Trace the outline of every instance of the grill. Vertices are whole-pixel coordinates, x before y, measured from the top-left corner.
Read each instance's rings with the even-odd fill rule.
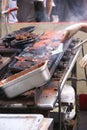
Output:
[[[79,49],[73,51],[73,47],[78,43],[78,40],[74,39],[76,40],[69,39],[71,40],[65,41],[67,42],[63,44],[63,52],[59,53],[55,55],[49,55],[50,53],[49,54],[47,50],[47,46],[46,45],[45,51],[46,51],[45,55],[45,59],[43,55],[42,61],[43,60],[48,60],[48,66],[51,76],[51,80],[46,84],[38,88],[28,91],[23,94],[18,96],[18,97],[12,99],[8,99],[4,93],[0,87],[0,113],[32,113],[32,111],[36,113],[38,113],[38,110],[42,112],[41,110],[47,110],[47,111],[53,108],[54,105],[58,98],[58,87],[59,85],[61,89],[60,89],[61,91],[63,87],[66,80],[74,65],[79,53],[81,49],[80,47]],[[36,47],[34,43],[34,41],[28,43],[28,40],[26,46],[26,40],[24,40],[21,48],[18,49],[19,51],[18,52],[13,54],[11,53],[12,58],[9,65],[7,67],[6,65],[7,71],[6,73],[3,73],[3,75],[2,79],[4,79],[13,74],[23,70],[27,68],[27,67],[25,67],[17,66],[18,62],[20,61],[22,62],[26,61],[27,63],[29,60],[30,66],[27,66],[30,67],[33,65],[38,63],[38,61],[31,62],[33,61],[29,59],[28,59],[31,53],[27,51],[28,49],[33,51],[30,52],[34,54],[33,55],[33,59],[37,52],[42,54],[42,52],[44,49],[44,47],[39,49],[39,51],[35,51],[32,47]],[[7,43],[9,44],[9,42],[5,41],[6,37],[3,39],[5,43],[5,48],[7,47],[7,48],[11,49],[12,48],[17,49],[16,47],[19,47],[15,43],[13,47],[11,44],[12,42],[13,44],[13,40],[10,41],[10,48],[8,45],[6,47],[6,42]],[[28,32],[29,28],[29,27],[27,28],[23,28],[9,35],[10,36],[11,36],[15,33],[17,34],[21,32],[21,31],[26,32]],[[59,45],[59,39],[55,39],[57,40],[56,41]],[[37,41],[38,37],[37,35],[36,42],[37,44],[39,41]],[[21,58],[22,56],[22,61],[19,59],[17,58]],[[39,37],[39,38],[40,42],[42,39],[40,39],[41,37]],[[46,57],[46,54],[48,53],[48,57]],[[35,29],[34,26],[33,29]],[[59,38],[61,36],[57,37]],[[44,35],[41,36],[43,37]],[[36,50],[38,49],[37,47]],[[26,56],[26,60],[25,58]],[[7,56],[7,53],[6,54]],[[9,55],[8,56],[9,58]]]

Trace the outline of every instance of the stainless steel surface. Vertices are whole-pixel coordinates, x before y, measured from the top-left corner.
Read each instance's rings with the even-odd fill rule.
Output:
[[[11,60],[9,57],[2,57],[0,60],[1,60],[0,65],[0,70],[8,64]]]
[[[42,116],[44,115],[36,114],[0,114],[0,130],[39,130],[44,117]]]
[[[43,122],[41,126],[40,130],[53,130],[53,126],[54,122],[53,118],[44,118]]]
[[[22,71],[7,78],[3,80],[1,80],[0,85],[7,96],[8,98],[12,98],[17,96],[29,90],[34,88],[39,87],[45,84],[49,81],[51,76],[47,66],[47,61],[45,62],[39,63],[38,65],[34,66],[29,69]]]
[[[47,109],[53,109],[55,103],[57,99],[58,93],[58,88],[57,87],[58,81],[56,81],[54,80],[50,82],[45,88],[42,92],[41,96],[40,96],[36,105],[38,105],[36,106],[42,108]]]

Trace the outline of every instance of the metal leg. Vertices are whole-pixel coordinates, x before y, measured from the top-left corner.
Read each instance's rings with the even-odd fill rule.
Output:
[[[58,87],[58,97],[59,109],[59,118],[58,116],[59,120],[59,125],[58,130],[62,130],[61,122],[62,124],[61,119],[61,96],[60,85]]]
[[[6,33],[9,34],[9,25],[8,18],[8,14],[5,14],[5,21]]]
[[[71,75],[72,78],[70,79],[72,79],[71,82],[71,83],[74,88],[76,93],[77,93],[77,64],[76,62],[72,70]]]
[[[79,102],[77,91],[77,64],[76,62],[72,70],[71,75],[72,79],[71,77],[71,83],[75,91],[75,96],[76,110],[76,116],[77,118],[76,129],[79,130],[79,104],[78,106]]]

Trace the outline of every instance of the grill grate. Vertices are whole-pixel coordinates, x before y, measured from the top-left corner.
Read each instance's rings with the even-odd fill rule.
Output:
[[[25,106],[28,107],[36,104],[38,100],[39,97],[44,90],[45,88],[48,84],[46,85],[36,89],[31,90],[13,99],[7,99],[3,93],[1,89],[0,94],[0,104],[3,109],[5,107],[8,108],[8,105],[11,109],[16,104],[17,109],[20,105],[21,103],[21,108],[25,108]],[[54,78],[57,83],[62,80],[60,79],[63,77],[65,77],[65,74],[66,76],[68,66],[70,65],[72,61],[72,59],[75,54],[73,56],[72,51],[69,51],[69,54],[68,51],[69,49],[67,48],[67,50],[61,58],[58,64],[56,64],[56,66],[53,64],[54,65],[52,69],[53,69],[54,72],[52,78],[53,80]],[[64,61],[64,60],[63,56],[64,58],[67,54],[67,52],[70,57],[66,60]],[[66,64],[66,67],[62,66],[61,68],[61,62],[64,62]],[[70,46],[68,45],[72,43],[70,43],[69,42],[67,47],[68,47]],[[54,90],[57,91],[57,90],[58,89]],[[68,64],[69,62],[69,65]]]
[[[23,110],[30,107],[31,106],[36,105],[39,97],[42,93],[46,87],[46,86],[46,85],[39,88],[32,90],[29,91],[13,99],[7,99],[7,96],[6,98],[3,92],[0,87],[0,111],[1,113],[1,109],[5,111],[6,109],[7,107],[7,109],[12,108],[16,109],[21,108],[19,109]],[[56,78],[58,83],[61,79],[62,76],[63,78],[66,74],[67,69],[66,68],[68,68],[68,63],[71,58],[73,55],[70,49],[72,44],[72,48],[75,44],[71,41],[73,40],[71,39],[67,41],[65,41],[67,42],[63,44],[63,52],[60,53],[52,56],[50,56],[48,64],[48,67],[50,71],[52,78],[53,79],[55,78],[56,81]],[[25,68],[19,67],[16,66],[16,64],[18,60],[16,59],[14,59],[8,67],[8,72],[3,76],[4,78],[8,77],[8,76],[20,71],[26,68],[25,66]],[[27,56],[31,54],[25,51],[27,47],[28,47],[32,48],[33,44],[31,43],[29,43],[26,47],[25,45],[22,51],[18,56],[21,57],[21,56],[25,57],[23,56],[29,57]],[[65,61],[66,63],[65,67],[64,68],[64,63],[63,65],[63,69],[59,68],[60,62],[62,59],[65,64]],[[67,58],[67,62],[66,62],[66,58],[63,58],[67,52],[68,50],[68,55],[70,51],[70,56],[68,60]],[[21,31],[28,31],[27,28],[23,28],[18,31],[13,32],[15,33],[19,33]],[[36,51],[33,50],[32,52],[33,54],[31,58],[36,56]],[[34,62],[33,62],[29,60],[29,62],[30,62],[32,66]],[[43,50],[39,50],[39,55],[42,51]],[[45,52],[45,56],[47,56],[46,54]],[[60,76],[59,74],[60,71]],[[58,40],[57,42],[59,42]],[[57,91],[56,89],[55,91]],[[72,61],[71,62],[72,64]],[[36,65],[36,62],[35,63]],[[62,70],[64,71],[61,71]]]

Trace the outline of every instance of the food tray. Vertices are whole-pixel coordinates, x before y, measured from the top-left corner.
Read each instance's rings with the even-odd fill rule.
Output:
[[[24,27],[19,29],[19,30],[14,31],[9,35],[13,35],[23,32],[33,32],[34,31],[36,27],[34,26],[27,26],[29,27]]]
[[[2,70],[2,68],[3,68],[9,64],[11,60],[9,57],[2,57],[0,60],[1,60],[0,63],[0,70]]]
[[[26,32],[28,32],[26,31],[30,32],[34,31],[36,27],[34,26],[28,26],[26,27],[20,28],[20,32],[21,30]]]
[[[11,46],[17,46],[26,44],[35,42],[35,38],[29,38],[22,40],[24,39],[20,40],[16,40],[16,35],[19,34],[21,35],[23,33],[30,33],[34,31],[35,30],[35,26],[30,26],[21,28],[20,29],[13,32],[9,34],[8,34],[2,39],[5,44],[6,41],[6,45],[8,43],[9,45],[9,42]],[[36,38],[37,40],[37,35]]]
[[[42,123],[44,117],[42,116],[44,115],[38,114],[0,114],[0,130],[39,130]]]
[[[35,42],[35,39],[29,38],[25,39],[27,40],[16,40],[16,39],[12,41],[11,42],[11,46],[17,45],[15,46],[20,45],[31,43]]]
[[[3,80],[1,80],[0,85],[0,86],[3,90],[8,98],[12,98],[17,96],[29,90],[34,88],[39,87],[45,84],[50,80],[51,76],[49,70],[48,71],[47,61],[45,61],[37,65],[33,66],[30,68],[15,74]]]

